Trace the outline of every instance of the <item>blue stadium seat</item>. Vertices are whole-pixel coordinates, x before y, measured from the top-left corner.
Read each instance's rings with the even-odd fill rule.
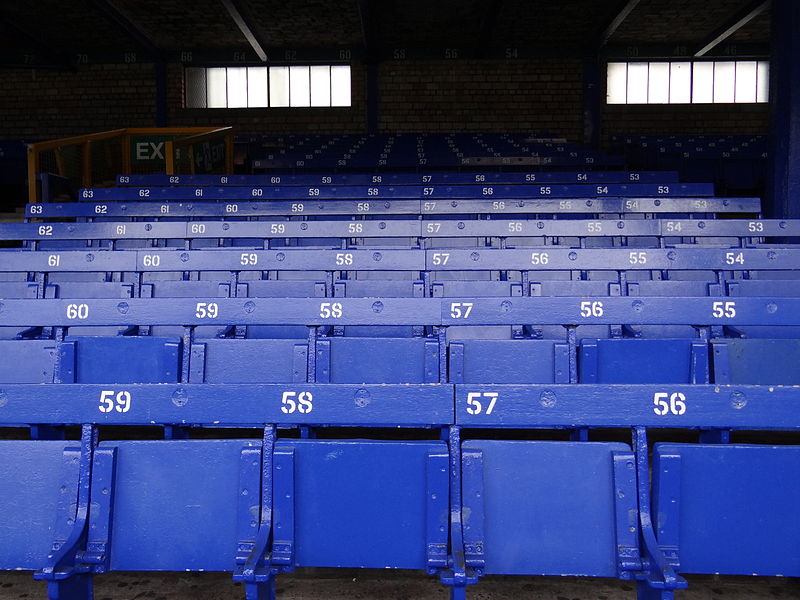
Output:
[[[72,481],[77,482],[77,464],[65,455],[65,449],[77,445],[76,442],[39,440],[1,440],[0,445],[0,480],[4,482],[3,492],[0,496],[0,529],[3,533],[0,549],[0,570],[37,570],[43,568],[51,551],[59,505],[64,496],[64,491],[75,494],[75,489],[61,489]]]
[[[471,440],[462,445],[463,460],[464,535],[467,546],[480,546],[486,574],[507,575],[567,575],[614,577],[618,575],[618,547],[623,544],[618,530],[637,526],[631,519],[636,512],[636,500],[620,479],[626,467],[615,464],[621,458],[632,463],[631,447],[620,443]]]
[[[587,340],[583,339],[580,344],[579,363],[579,382],[584,383],[707,383],[709,379],[709,360],[708,343],[699,340],[683,339],[674,340],[666,339],[641,340],[621,339]]]
[[[782,474],[795,473],[800,469],[800,447],[734,444],[677,444],[661,443],[655,445],[653,471],[654,510],[660,543],[676,552],[681,572],[732,575],[753,575],[795,577],[800,576],[800,555],[796,542],[800,533],[800,522],[795,508],[800,500],[800,485],[795,477],[783,477]]]
[[[334,383],[435,383],[440,381],[439,364],[439,342],[422,338],[362,338],[334,337],[318,341],[316,361],[316,381]]]
[[[447,446],[444,442],[414,441],[401,442],[354,440],[281,440],[276,443],[276,453],[290,453],[293,457],[294,471],[293,486],[289,491],[293,514],[279,513],[276,537],[294,535],[295,547],[292,565],[312,567],[346,567],[424,569],[428,566],[428,555],[432,548],[439,554],[446,544],[448,488],[447,470],[448,458]]]
[[[209,339],[192,345],[189,381],[195,383],[287,383],[307,381],[308,359],[308,344],[306,340],[278,339],[219,340]]]

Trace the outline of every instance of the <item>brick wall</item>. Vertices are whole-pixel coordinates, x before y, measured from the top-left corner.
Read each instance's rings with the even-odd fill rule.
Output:
[[[380,69],[380,126],[383,131],[431,131],[528,132],[554,133],[576,141],[582,136],[581,81],[581,62],[576,60],[517,60],[511,61],[489,60],[396,61],[383,63]]]
[[[525,60],[391,61],[380,64],[380,126],[382,131],[467,131],[552,133],[578,142],[582,140],[581,61],[558,59]],[[153,126],[155,122],[155,89],[153,64],[85,65],[72,72],[5,68],[0,93],[0,139],[47,139],[131,126]],[[168,120],[170,125],[231,125],[244,132],[284,133],[289,132],[362,132],[366,130],[366,68],[354,62],[352,72],[352,108],[220,109],[183,109],[183,68],[177,64],[168,65]],[[765,133],[768,128],[769,114],[768,105],[684,105],[662,106],[603,106],[603,140],[616,133]]]
[[[603,108],[603,141],[607,142],[610,136],[616,134],[659,134],[663,133],[686,134],[763,134],[769,131],[769,104],[733,104],[701,105],[608,105]]]
[[[0,87],[0,139],[49,139],[132,126],[152,126],[155,119],[155,88],[153,64],[130,64],[86,65],[74,71],[19,69],[3,69]]]

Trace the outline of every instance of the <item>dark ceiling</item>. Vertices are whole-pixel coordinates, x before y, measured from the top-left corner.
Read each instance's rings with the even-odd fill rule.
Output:
[[[398,47],[448,47],[579,46],[596,39],[626,2],[622,0],[566,0],[561,2],[538,0],[345,0],[235,0],[266,47],[327,48],[341,46],[387,49]],[[220,0],[36,0],[27,2],[4,0],[0,7],[0,50],[32,51],[43,48],[56,53],[70,53],[135,50],[140,44],[109,15],[109,10],[119,12],[159,49],[170,51],[250,47]],[[746,0],[641,0],[609,39],[609,43],[622,45],[670,43],[698,44],[750,2]],[[728,41],[765,43],[769,42],[769,9],[736,32]]]

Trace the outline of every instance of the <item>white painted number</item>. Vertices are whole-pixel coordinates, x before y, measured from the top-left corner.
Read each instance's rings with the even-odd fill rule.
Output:
[[[673,415],[678,416],[685,414],[687,409],[686,402],[686,398],[684,394],[680,392],[676,392],[671,394],[663,392],[654,392],[653,402],[654,406],[653,410],[656,415],[661,416]]]
[[[450,316],[453,318],[461,318],[465,319],[469,317],[473,307],[473,303],[467,302],[453,302],[450,306]]]
[[[587,225],[587,231],[590,232],[594,232],[598,233],[602,232],[602,223],[600,222],[588,222]]]
[[[286,391],[282,393],[281,404],[281,411],[285,414],[291,414],[298,412],[304,414],[312,412],[313,408],[313,396],[311,392],[300,392]]]
[[[195,317],[203,319],[212,319],[218,317],[218,304],[214,302],[199,302],[196,304],[196,308]]]
[[[67,319],[72,320],[76,319],[83,320],[88,318],[89,312],[89,308],[87,304],[68,304],[66,308],[66,315]]]
[[[433,265],[446,265],[449,259],[449,253],[433,253],[432,257],[432,261]]]
[[[647,257],[646,252],[638,251],[640,252],[629,252],[629,264],[647,264]]]
[[[336,253],[335,260],[335,264],[338,266],[348,266],[353,264],[353,253]]]
[[[131,396],[130,392],[126,391],[115,392],[114,390],[104,390],[100,392],[99,405],[98,407],[100,412],[107,413],[114,411],[121,413],[125,413],[129,411],[131,407]]]
[[[493,392],[469,392],[467,395],[467,404],[466,411],[472,415],[477,415],[483,412],[487,415],[491,415],[498,399],[499,393]],[[481,398],[488,400],[488,404],[486,406],[484,412],[484,404],[481,400]]]
[[[533,252],[531,255],[531,264],[536,265],[547,265],[549,262],[549,254],[545,252]]]
[[[742,252],[734,253],[736,252],[727,252],[725,256],[725,261],[727,265],[741,264],[743,265],[745,261],[744,256]]]
[[[603,316],[604,312],[603,307],[603,303],[599,301],[582,301],[580,304],[580,315],[583,317],[599,317]]]
[[[319,314],[321,318],[325,319],[333,317],[334,318],[339,318],[343,316],[343,308],[341,303],[335,302],[324,302],[320,304],[320,312]]]
[[[712,316],[715,318],[732,318],[736,316],[735,302],[731,301],[724,302],[722,301],[716,301],[712,303]]]
[[[258,255],[254,253],[242,253],[240,257],[240,264],[244,266],[252,266],[257,265],[258,261]]]
[[[143,255],[143,265],[146,267],[158,267],[160,264],[160,255]]]

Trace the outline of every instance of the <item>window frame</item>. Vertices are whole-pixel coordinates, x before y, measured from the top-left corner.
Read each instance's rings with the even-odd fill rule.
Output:
[[[352,108],[352,65],[348,63],[302,64],[289,63],[277,63],[266,65],[211,65],[197,66],[193,65],[184,67],[184,108],[216,110],[222,109],[235,110],[248,110],[286,108]],[[231,102],[229,90],[230,82],[228,69],[244,69],[244,106],[230,107]],[[251,69],[266,69],[265,98],[258,97],[258,106],[251,106],[250,85]],[[210,71],[214,69],[224,69],[224,85],[218,84],[224,92],[224,106],[219,106],[219,101],[211,102]],[[286,84],[286,104],[273,102],[273,69],[285,72]],[[321,103],[319,94],[315,95],[312,72],[320,73],[320,67],[327,69],[327,104]],[[308,95],[307,101],[293,97],[292,72],[297,76],[301,69],[306,71],[307,83],[301,95]],[[346,78],[342,78],[342,71],[337,68],[337,81],[340,85],[346,82],[349,88],[345,97],[344,88],[335,93],[334,86],[333,67],[347,67]],[[338,99],[347,97],[348,104],[334,103],[334,96]]]
[[[606,62],[605,95],[605,105],[643,105],[710,104],[769,104],[769,77],[770,61],[766,59],[753,58],[701,59],[672,57],[664,59],[610,59]],[[672,81],[673,67],[676,63],[688,65],[689,98],[685,101],[674,101]],[[669,65],[665,82],[667,86],[666,101],[650,101],[650,92],[653,86],[650,76],[652,65]],[[740,63],[754,63],[755,71],[753,82],[755,87],[753,91],[746,94],[747,99],[753,96],[754,100],[737,100],[738,89],[737,84],[737,75],[740,70]],[[635,101],[629,101],[631,82],[629,75],[631,65],[636,65],[637,69],[644,64],[647,72],[641,92],[645,100],[641,100],[640,90],[636,89],[637,96]],[[724,89],[726,100],[716,100],[717,95],[722,96],[716,80],[718,65],[731,65],[733,74],[730,90]],[[696,86],[696,65],[708,65],[711,75],[709,85],[710,97],[699,95],[700,88]],[[624,65],[624,77],[620,72],[619,65]],[[767,86],[761,85],[766,80]],[[620,89],[613,88],[616,84]],[[730,94],[731,100],[726,99]]]

